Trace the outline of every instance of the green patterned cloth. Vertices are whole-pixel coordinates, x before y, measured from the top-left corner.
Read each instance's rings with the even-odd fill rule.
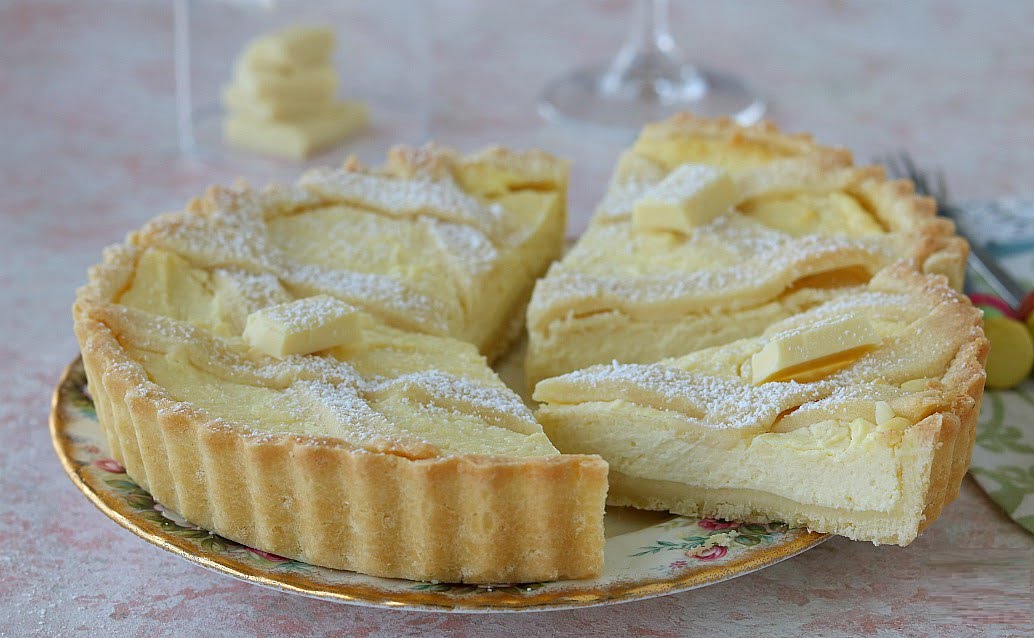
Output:
[[[1034,533],[1034,380],[1029,379],[1020,386],[1007,391],[991,390],[985,392],[970,469],[977,482],[1008,515],[1030,532]],[[974,241],[986,247],[997,257],[1004,268],[1029,287],[1034,287],[1034,200],[1003,199],[966,205],[958,224]],[[967,280],[967,292],[991,292],[986,283],[974,275]]]

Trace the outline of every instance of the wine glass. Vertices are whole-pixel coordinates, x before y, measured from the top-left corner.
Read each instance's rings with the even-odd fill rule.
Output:
[[[701,116],[730,116],[742,125],[759,121],[766,109],[765,102],[736,77],[720,72],[700,68],[685,62],[669,30],[668,21],[670,10],[669,0],[641,0],[636,23],[626,42],[609,64],[573,71],[550,82],[539,97],[538,107],[540,114],[551,120],[593,124],[612,128],[637,129],[647,122],[660,119],[680,111],[688,111]]]

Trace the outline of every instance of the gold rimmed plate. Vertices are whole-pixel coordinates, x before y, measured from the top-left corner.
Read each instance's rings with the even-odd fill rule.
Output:
[[[80,358],[67,367],[54,393],[50,421],[52,439],[58,455],[71,480],[105,515],[141,538],[196,564],[252,583],[317,598],[362,605],[429,611],[487,612],[565,609],[632,601],[694,589],[762,569],[822,543],[828,536],[778,524],[753,524],[674,516],[619,508],[608,509],[604,573],[598,579],[485,586],[420,582],[375,577],[310,565],[244,546],[199,528],[158,503],[126,474],[124,468],[110,456],[108,443],[97,420]]]

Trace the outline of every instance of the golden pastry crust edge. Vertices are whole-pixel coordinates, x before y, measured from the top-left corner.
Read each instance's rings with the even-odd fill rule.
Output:
[[[701,118],[688,113],[679,113],[659,122],[646,125],[641,134],[642,139],[671,138],[686,135],[710,137],[732,145],[742,142],[759,143],[791,151],[794,157],[773,160],[778,169],[800,174],[810,181],[821,181],[824,175],[829,175],[865,196],[876,199],[884,210],[892,210],[910,227],[915,239],[915,250],[910,254],[920,265],[923,272],[947,275],[953,287],[960,290],[969,245],[954,233],[954,224],[949,220],[936,216],[936,203],[932,198],[917,195],[913,183],[907,179],[887,180],[883,166],[853,166],[851,152],[844,148],[820,145],[809,133],[786,133],[774,123],[766,120],[749,126],[742,126],[730,118]]]
[[[76,327],[91,394],[114,457],[126,467],[127,473],[156,499],[194,523],[237,542],[308,563],[380,576],[448,582],[505,583],[592,577],[602,571],[603,509],[608,465],[598,457],[577,454],[521,459],[474,455],[422,458],[365,450],[331,437],[249,433],[174,398],[148,379],[141,366],[130,358],[112,331],[78,306]]]
[[[765,120],[744,127],[729,117],[713,118],[699,117],[687,112],[680,112],[664,120],[647,124],[642,130],[639,139],[671,138],[686,134],[715,139],[732,146],[742,143],[761,144],[786,151],[795,156],[809,155],[821,159],[826,163],[846,165],[852,163],[852,154],[846,148],[825,146],[816,142],[814,136],[808,133],[785,133],[773,122]]]
[[[158,500],[196,524],[247,545],[309,563],[381,576],[448,582],[505,583],[592,577],[601,573],[607,464],[598,457],[577,454],[523,459],[475,455],[408,459],[403,449],[390,453],[365,450],[334,438],[249,434],[173,398],[148,379],[141,366],[132,360],[109,327],[92,315],[90,308],[111,302],[131,279],[149,233],[191,215],[209,215],[251,190],[241,181],[232,188],[212,187],[189,203],[184,212],[158,216],[128,236],[125,243],[106,248],[102,262],[90,268],[88,282],[78,290],[73,313],[87,377],[101,424],[115,458],[126,466],[128,474]],[[532,184],[556,179],[561,195],[566,189],[566,164],[543,153],[492,148],[464,157],[452,150],[434,146],[421,149],[393,148],[388,160],[394,170],[433,174],[456,161],[480,162],[511,168],[528,168]],[[489,358],[501,356],[520,333],[529,285],[514,307],[514,320],[501,325],[485,349]],[[291,194],[276,189],[264,192],[274,197]],[[362,170],[353,159],[345,170]]]

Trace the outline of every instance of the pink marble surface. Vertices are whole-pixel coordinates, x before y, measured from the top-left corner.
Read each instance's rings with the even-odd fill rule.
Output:
[[[341,606],[272,592],[211,573],[142,542],[98,513],[66,479],[51,449],[46,427],[49,394],[60,370],[76,353],[68,307],[87,266],[98,259],[101,248],[158,212],[176,207],[210,182],[229,180],[233,169],[198,165],[179,157],[175,150],[170,3],[6,1],[0,5],[0,280],[4,310],[0,318],[0,428],[6,439],[0,450],[0,636],[124,635],[129,636],[226,635],[342,636],[677,635],[1031,635],[1030,569],[1034,539],[1004,517],[970,480],[939,522],[908,548],[881,547],[835,539],[791,561],[740,579],[686,594],[606,608],[519,616],[432,615]],[[693,56],[742,74],[774,99],[773,117],[788,129],[812,131],[825,141],[847,144],[862,158],[906,147],[922,161],[943,166],[958,197],[1030,194],[1034,178],[1034,4],[1023,2],[947,2],[876,3],[806,0],[787,5],[752,0],[730,3],[677,2],[675,32]],[[627,2],[438,2],[433,3],[433,47],[436,58],[433,134],[442,141],[469,147],[495,140],[545,146],[574,158],[572,232],[583,223],[623,140],[543,125],[532,109],[536,89],[561,68],[602,58],[614,49],[625,27]]]

